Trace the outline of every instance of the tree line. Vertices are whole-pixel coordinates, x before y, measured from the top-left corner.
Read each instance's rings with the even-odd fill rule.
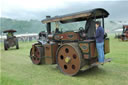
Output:
[[[7,18],[0,18],[0,30],[1,28],[0,32],[1,34],[4,30],[13,29],[17,31],[17,34],[32,33],[39,33],[41,31],[45,30],[45,28],[44,24],[41,23],[41,21],[35,20],[31,20],[27,21],[23,20],[18,20]]]

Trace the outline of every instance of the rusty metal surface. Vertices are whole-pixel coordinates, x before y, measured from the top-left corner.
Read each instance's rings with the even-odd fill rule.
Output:
[[[56,62],[56,53],[58,46],[57,42],[55,45],[55,43],[53,44],[46,44],[44,45],[45,49],[45,63],[48,64],[55,64]]]
[[[31,50],[30,51],[30,57],[33,63],[38,65],[44,63],[43,61],[42,63],[43,59],[42,61],[43,57],[43,48],[38,46],[32,46]]]
[[[89,43],[80,43],[79,46],[81,49],[83,53],[89,53]]]
[[[54,40],[58,40],[57,41],[59,40],[64,41],[69,41],[80,40],[79,34],[74,32],[66,32],[59,34],[55,34],[54,36]]]
[[[104,53],[106,54],[110,52],[110,50],[109,39],[105,39],[104,42]]]
[[[78,48],[78,44],[77,44],[71,43],[73,44],[66,44],[60,47],[57,53],[57,62],[59,66],[61,71],[65,74],[70,75],[76,75],[79,71],[81,67],[82,67],[84,62],[83,61],[81,53],[79,49]]]
[[[91,54],[91,57],[96,57],[98,54],[96,48],[96,43],[94,42],[90,44],[91,53],[90,51]]]

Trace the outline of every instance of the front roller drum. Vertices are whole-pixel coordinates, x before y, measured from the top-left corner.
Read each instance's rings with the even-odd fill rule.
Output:
[[[58,49],[57,56],[57,62],[60,69],[64,74],[71,75],[72,76],[77,74],[82,66],[82,62],[83,62],[80,50],[79,50],[77,42],[76,44],[74,43],[70,44],[66,44],[62,46]]]
[[[39,46],[33,46],[30,51],[30,57],[33,63],[34,64],[35,64],[39,65],[43,63],[42,61],[43,57],[43,52],[42,54],[43,50],[43,47]]]

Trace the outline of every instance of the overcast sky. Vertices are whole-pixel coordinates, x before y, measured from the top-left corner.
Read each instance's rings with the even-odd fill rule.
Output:
[[[1,12],[0,16],[3,17],[5,17],[15,19],[25,20],[36,19],[40,20],[45,18],[46,15],[50,15],[53,16],[66,14],[76,12],[82,11],[94,8],[105,8],[110,14],[109,19],[124,20],[128,20],[128,0],[96,0],[0,0],[0,4]]]

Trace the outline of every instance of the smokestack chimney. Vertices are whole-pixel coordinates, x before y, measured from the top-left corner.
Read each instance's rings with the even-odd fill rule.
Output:
[[[51,23],[47,23],[46,27],[47,25],[47,33],[50,34],[51,34]],[[46,19],[49,19],[50,17],[51,16],[46,16]]]

